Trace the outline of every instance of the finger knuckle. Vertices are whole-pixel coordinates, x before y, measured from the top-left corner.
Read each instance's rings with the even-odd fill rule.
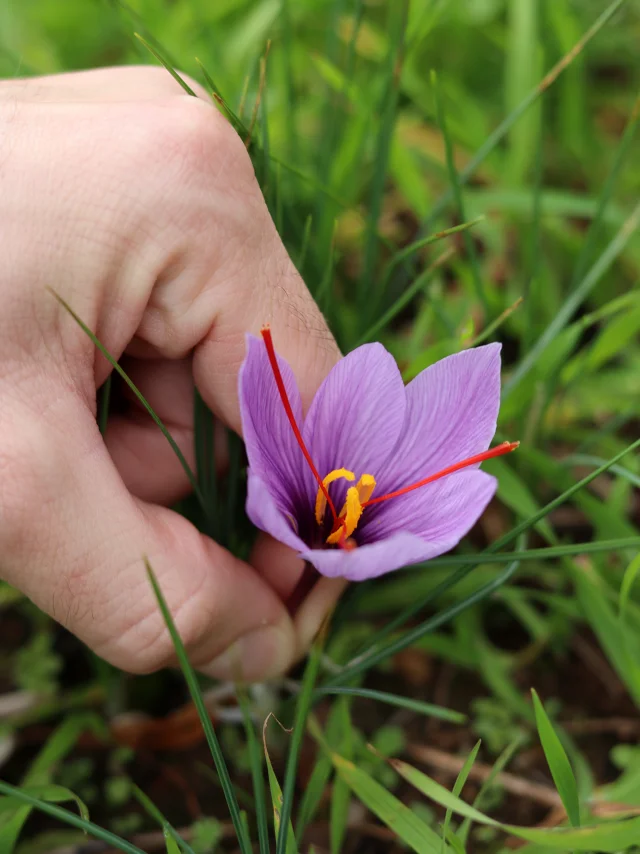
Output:
[[[163,175],[175,177],[183,184],[207,185],[213,183],[224,184],[231,175],[233,182],[255,182],[251,161],[244,145],[231,126],[212,105],[190,96],[185,95],[158,102],[149,111],[146,136],[143,140],[142,154],[146,163],[160,170]]]

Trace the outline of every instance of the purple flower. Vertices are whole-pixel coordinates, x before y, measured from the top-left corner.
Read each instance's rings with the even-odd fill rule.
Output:
[[[240,371],[239,390],[243,432],[249,461],[247,512],[254,525],[291,547],[323,575],[361,581],[413,563],[427,560],[452,549],[477,521],[496,491],[496,480],[477,468],[482,459],[514,450],[518,443],[507,443],[486,451],[495,432],[500,396],[500,345],[492,344],[452,355],[427,368],[405,387],[393,357],[379,344],[367,344],[351,352],[332,369],[315,396],[304,419],[299,392],[290,366],[274,352],[270,331],[264,329],[263,340],[247,336],[248,353]]]

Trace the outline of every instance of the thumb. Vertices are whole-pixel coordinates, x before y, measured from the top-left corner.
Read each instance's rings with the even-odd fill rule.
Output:
[[[248,271],[253,267],[257,272],[218,295],[219,312],[208,334],[195,349],[193,367],[195,381],[205,401],[220,418],[237,432],[241,431],[237,384],[238,372],[245,356],[247,331],[257,336],[264,324],[269,324],[278,353],[291,365],[297,380],[305,412],[321,383],[335,363],[340,359],[340,352],[321,312],[294,266],[271,221],[265,206],[267,248],[262,244],[263,258],[247,259]]]

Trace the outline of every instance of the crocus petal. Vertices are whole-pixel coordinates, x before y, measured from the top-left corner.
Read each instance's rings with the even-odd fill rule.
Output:
[[[247,355],[240,370],[239,381],[239,395],[243,434],[251,471],[262,480],[276,500],[277,504],[292,514],[298,502],[308,503],[308,491],[305,487],[304,474],[307,465],[296,439],[282,403],[264,344],[255,337],[248,335],[247,340]],[[302,406],[300,396],[292,370],[284,359],[278,357],[278,362],[291,407],[298,425],[302,426]]]
[[[354,472],[357,478],[366,473],[375,476],[396,443],[404,422],[406,405],[405,391],[401,376],[394,359],[381,344],[366,344],[351,352],[334,367],[324,381],[314,398],[305,421],[303,436],[322,478],[334,469],[345,467]],[[346,493],[346,484],[337,483],[331,490],[337,504],[341,504]]]
[[[359,542],[365,543],[386,541],[399,531],[410,533],[439,549],[431,557],[451,549],[466,535],[484,511],[496,491],[497,483],[495,478],[479,470],[471,469],[461,471],[399,497],[366,508],[359,528]]]
[[[301,553],[300,557],[308,561],[323,575],[330,577],[343,577],[351,581],[362,581],[374,578],[402,567],[428,559],[442,553],[440,545],[427,543],[414,535],[402,532],[397,533],[386,539],[370,544],[364,545],[350,551],[340,549],[322,550],[307,550]]]
[[[381,495],[417,481],[487,449],[495,432],[500,400],[500,344],[491,344],[461,352],[441,360],[420,373],[406,388],[407,407],[406,417],[401,436],[378,480],[375,495]]]
[[[249,469],[246,509],[247,514],[254,525],[261,530],[298,552],[304,551],[308,549],[305,543],[299,538],[294,529],[295,522],[289,514],[286,505],[279,505],[270,488],[256,475]]]

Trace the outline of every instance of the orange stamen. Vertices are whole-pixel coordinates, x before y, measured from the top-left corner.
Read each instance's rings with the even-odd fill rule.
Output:
[[[344,526],[344,521],[339,519],[334,505],[322,478],[316,468],[302,437],[294,416],[278,364],[269,326],[265,325],[260,331],[263,338],[274,377],[286,414],[296,439],[307,462],[326,500],[331,512],[336,527]]]
[[[506,442],[486,451],[463,460],[444,469],[439,472],[410,485],[382,496],[371,499],[363,503],[362,507],[367,507],[385,501],[389,499],[398,497],[466,467],[479,463],[485,460],[503,455],[512,452],[519,446],[519,442]]]

